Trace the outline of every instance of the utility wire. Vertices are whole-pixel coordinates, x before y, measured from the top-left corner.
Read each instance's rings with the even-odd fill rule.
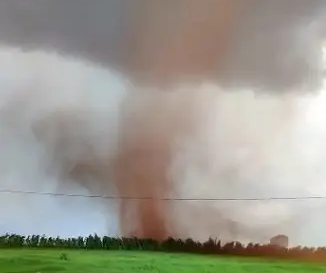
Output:
[[[147,200],[170,201],[261,201],[284,200],[301,200],[322,199],[326,199],[326,196],[307,196],[285,197],[280,197],[258,198],[167,198],[145,197],[141,197],[119,196],[92,195],[62,193],[44,192],[32,191],[14,190],[6,189],[0,190],[0,194],[3,193],[13,194],[34,195],[57,196],[70,197],[91,198],[104,199],[127,200]]]

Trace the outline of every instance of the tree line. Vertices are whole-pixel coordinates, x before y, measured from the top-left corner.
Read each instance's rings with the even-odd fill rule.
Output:
[[[127,250],[150,251],[173,252],[178,252],[200,254],[210,254],[227,255],[276,258],[289,259],[296,259],[314,261],[326,261],[326,247],[313,248],[300,246],[291,248],[286,248],[270,245],[251,244],[245,245],[238,242],[233,242],[222,244],[221,241],[210,239],[203,243],[198,242],[191,239],[180,239],[168,238],[161,242],[151,239],[127,238],[117,238],[105,236],[101,237],[95,234],[87,237],[67,238],[41,236],[39,235],[24,236],[16,234],[6,234],[0,237],[0,248],[33,248],[56,249],[74,249],[97,250]]]

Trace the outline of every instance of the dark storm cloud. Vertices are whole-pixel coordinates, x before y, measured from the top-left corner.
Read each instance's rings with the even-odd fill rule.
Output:
[[[126,0],[97,0],[93,1],[85,0],[72,0],[68,1],[64,0],[5,0],[0,2],[0,39],[4,42],[21,45],[26,47],[33,48],[38,47],[49,48],[71,54],[84,56],[103,63],[112,62],[122,62],[124,50],[124,35],[127,31],[128,21],[128,10],[130,1]]]
[[[196,7],[197,14],[189,9],[189,1],[181,0],[168,1],[164,0],[54,0],[1,0],[0,5],[0,40],[5,43],[20,45],[27,47],[35,47],[52,48],[59,51],[80,56],[136,74],[156,73],[155,66],[164,59],[167,63],[164,71],[168,71],[176,65],[173,61],[179,57],[175,55],[182,51],[171,52],[172,44],[179,43],[179,48],[190,51],[181,58],[185,63],[176,73],[182,73],[186,66],[195,66],[199,63],[195,56],[202,56],[206,60],[196,73],[207,74],[208,70],[213,71],[221,61],[216,57],[217,51],[212,50],[207,53],[207,43],[215,43],[210,35],[202,36],[203,29],[198,27],[207,16],[208,9],[202,8],[220,0],[200,0],[201,4]],[[326,0],[235,0],[236,5],[244,6],[238,18],[232,36],[234,42],[228,44],[230,54],[223,61],[223,66],[219,68],[219,77],[226,82],[231,82],[237,85],[253,85],[272,88],[291,87],[305,83],[309,86],[320,79],[320,65],[317,42],[323,33],[323,20],[326,4]],[[180,34],[176,26],[192,20],[190,38],[183,39],[184,28],[180,28]],[[197,37],[202,40],[192,49],[190,45]],[[215,17],[210,15],[211,25],[220,24]],[[181,20],[180,15],[188,12],[189,16]],[[216,35],[212,26],[211,36]]]
[[[326,1],[320,0],[254,0],[247,7],[248,14],[239,29],[235,44],[235,49],[231,57],[229,71],[235,83],[279,90],[290,88],[302,87],[306,90],[310,90],[316,87],[320,82],[322,74],[320,52],[320,41],[326,36],[325,27]]]

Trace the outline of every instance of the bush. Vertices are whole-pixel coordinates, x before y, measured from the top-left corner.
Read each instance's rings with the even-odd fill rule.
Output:
[[[61,253],[59,257],[60,261],[61,260],[67,261],[68,259],[68,257],[66,253]]]

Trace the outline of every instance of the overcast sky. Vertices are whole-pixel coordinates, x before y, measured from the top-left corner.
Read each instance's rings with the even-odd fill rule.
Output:
[[[141,73],[150,73],[156,63],[164,59],[172,65],[166,64],[165,71],[174,66],[173,60],[178,58],[178,53],[171,53],[172,43],[181,43],[180,48],[189,53],[183,57],[191,64],[199,63],[195,56],[209,60],[203,65],[208,70],[214,70],[218,62],[217,51],[207,51],[207,44],[212,42],[210,34],[202,35],[203,29],[196,28],[200,21],[208,17],[207,12],[210,8],[211,24],[223,24],[218,18],[218,8],[212,9],[213,1],[223,3],[223,0],[199,0],[203,8],[193,5],[196,9],[191,11],[189,3],[195,1],[176,0],[172,2],[164,0],[54,0],[1,0],[0,5],[0,40],[5,43],[27,46],[49,48],[90,59],[117,67],[125,71]],[[240,16],[232,35],[233,43],[228,45],[233,50],[223,67],[223,76],[240,84],[263,85],[275,88],[316,80],[320,69],[319,56],[316,49],[317,42],[325,31],[323,19],[326,8],[326,0],[227,0],[236,4],[245,3],[245,8]],[[190,14],[184,21],[193,21],[191,38],[183,39],[184,28],[180,28],[179,34],[174,26],[183,21],[179,18],[185,12]],[[195,49],[190,47],[198,36],[200,41]],[[211,36],[217,34],[211,29]],[[215,18],[212,10],[217,12]],[[184,69],[187,63],[179,69]]]

